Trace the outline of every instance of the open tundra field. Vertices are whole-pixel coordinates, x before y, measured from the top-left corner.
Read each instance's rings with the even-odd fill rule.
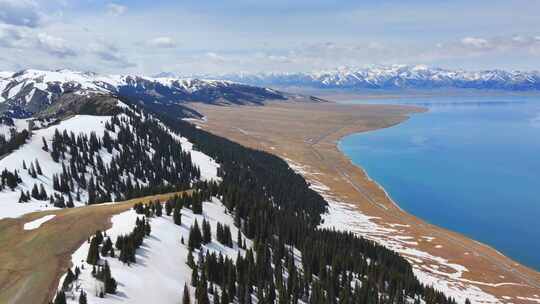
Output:
[[[399,208],[379,185],[368,177],[362,169],[355,166],[336,148],[337,140],[348,134],[388,127],[406,120],[408,116],[424,109],[398,106],[353,105],[289,103],[264,106],[233,106],[229,107],[194,104],[190,105],[205,115],[205,120],[199,122],[200,127],[245,145],[273,153],[286,159],[293,168],[311,182],[313,188],[321,193],[330,203],[330,213],[326,218],[327,226],[350,230],[374,240],[400,253],[413,264],[415,274],[423,282],[459,299],[469,298],[474,303],[540,303],[540,274],[504,256],[492,248],[461,235],[429,224]]]
[[[139,198],[112,204],[106,204],[31,213],[14,219],[8,218],[0,220],[0,303],[48,303],[48,301],[56,291],[60,278],[71,265],[71,255],[92,235],[98,230],[105,230],[111,227],[111,217],[132,208],[135,203],[159,200],[164,201],[179,193],[170,193]]]

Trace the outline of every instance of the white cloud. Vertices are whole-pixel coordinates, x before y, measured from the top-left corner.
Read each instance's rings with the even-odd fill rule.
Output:
[[[157,37],[148,41],[147,44],[153,47],[160,48],[172,48],[176,47],[176,42],[170,37]]]
[[[490,48],[490,44],[487,39],[472,37],[466,37],[461,40],[461,42],[462,44],[467,47],[471,47],[479,49],[485,49]]]
[[[539,37],[526,35],[515,35],[511,36],[500,36],[487,38],[483,38],[467,37],[462,39],[461,43],[463,47],[472,49],[478,51],[531,51],[536,48],[540,47],[540,41]]]
[[[224,62],[228,60],[224,57],[213,52],[207,52],[205,55],[207,59],[208,59],[214,62]]]
[[[108,3],[106,7],[107,13],[108,15],[117,17],[118,16],[122,15],[127,11],[127,7],[125,6],[114,3]]]
[[[70,48],[67,43],[64,39],[52,36],[45,33],[41,33],[37,35],[37,45],[44,51],[52,55],[62,58],[77,55],[74,49]]]
[[[43,15],[40,11],[39,7],[35,1],[29,0],[0,0],[0,22],[11,25],[31,27],[33,28],[37,27],[42,23]]]

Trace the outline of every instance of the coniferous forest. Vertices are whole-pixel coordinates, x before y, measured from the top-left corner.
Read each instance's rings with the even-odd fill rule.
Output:
[[[74,201],[90,204],[122,200],[153,194],[184,190],[192,187],[200,178],[200,169],[192,163],[190,153],[182,150],[181,143],[172,137],[158,121],[150,116],[146,117],[141,111],[123,110],[106,122],[103,136],[99,136],[94,132],[87,134],[55,130],[52,141],[43,140],[42,150],[47,151],[54,162],[61,165],[61,172],[52,175],[52,193],[47,193],[37,177],[42,174],[38,161],[23,163],[23,167],[35,181],[32,192],[21,192],[19,202],[27,202],[32,198],[48,202],[56,207],[74,207]],[[17,171],[4,170],[1,174],[0,189],[15,189],[21,181]],[[18,138],[22,136],[29,137],[27,130],[10,138],[16,144],[23,143],[27,140]]]
[[[245,254],[238,253],[236,260],[205,249],[204,245],[212,241],[210,222],[195,220],[190,228],[189,239],[183,245],[189,248],[187,263],[192,270],[191,283],[197,303],[237,303],[241,304],[260,303],[374,303],[412,303],[443,304],[456,302],[442,293],[420,283],[413,273],[412,267],[404,258],[384,247],[351,233],[318,228],[328,204],[318,193],[311,189],[302,176],[294,172],[285,161],[271,154],[247,148],[223,138],[210,134],[180,120],[157,113],[153,114],[174,132],[188,138],[199,150],[213,158],[220,164],[219,174],[221,182],[199,181],[193,185],[188,182],[191,178],[197,179],[198,169],[193,167],[187,155],[173,151],[180,148],[170,135],[160,138],[162,128],[156,123],[133,120],[135,137],[128,135],[129,131],[119,131],[117,139],[76,139],[77,147],[91,155],[102,145],[108,149],[125,143],[132,156],[120,154],[105,171],[101,165],[94,165],[101,174],[94,182],[97,197],[123,193],[127,198],[144,190],[150,193],[165,190],[156,175],[153,179],[146,174],[149,165],[154,163],[156,171],[168,178],[168,188],[176,190],[192,186],[196,189],[189,195],[178,196],[165,202],[151,202],[135,205],[134,210],[144,218],[137,221],[132,233],[110,240],[99,232],[91,239],[87,262],[97,267],[95,277],[104,282],[104,293],[114,293],[117,285],[107,265],[99,262],[100,256],[116,257],[125,264],[136,263],[135,252],[151,232],[149,218],[156,216],[170,216],[174,224],[182,226],[182,208],[190,208],[194,214],[203,214],[203,202],[214,196],[219,198],[231,215],[239,232],[234,242],[229,226],[218,223],[215,228],[217,241],[225,246],[245,250]],[[150,187],[134,186],[128,191],[120,191],[125,184],[109,178],[110,171],[127,172],[136,175],[138,180],[146,180]],[[164,151],[155,151],[159,158],[150,158],[138,148],[146,140],[159,140]],[[58,135],[58,146],[52,149],[57,152],[59,160],[63,159],[62,152],[74,142],[71,135]],[[183,303],[191,303],[187,286],[178,286],[184,289]],[[82,157],[73,164],[75,168],[89,166]],[[122,129],[122,124],[116,121],[106,128]],[[71,178],[79,172],[66,170],[64,178]],[[253,245],[248,248],[242,235],[250,239]],[[145,136],[144,130],[153,131],[155,136]],[[128,161],[133,161],[135,165],[128,169]],[[59,293],[57,299],[65,296]]]

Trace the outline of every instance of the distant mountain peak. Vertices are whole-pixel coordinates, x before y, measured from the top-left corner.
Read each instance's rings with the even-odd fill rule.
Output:
[[[161,72],[152,76],[154,78],[179,78],[177,74],[170,72]]]
[[[497,69],[480,71],[453,70],[431,67],[424,65],[399,65],[378,65],[360,68],[356,67],[340,67],[334,69],[303,73],[277,73],[231,74],[222,76],[221,78],[253,85],[273,86],[303,86],[319,88],[365,89],[425,89],[448,88],[483,89],[508,90],[540,90],[540,72],[506,71]]]

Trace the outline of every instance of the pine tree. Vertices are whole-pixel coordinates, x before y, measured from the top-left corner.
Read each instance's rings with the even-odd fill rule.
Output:
[[[117,283],[115,279],[111,276],[110,268],[107,262],[106,262],[103,268],[103,279],[105,292],[111,294],[115,294],[116,292],[117,287]]]
[[[197,285],[195,293],[197,304],[208,304],[210,303],[208,295],[207,287],[204,280],[200,279]]]
[[[193,249],[197,249],[201,247],[201,243],[202,239],[201,233],[197,220],[195,220],[194,225],[191,227],[188,242],[188,247],[191,252]]]
[[[101,230],[97,230],[95,234],[95,237],[98,244],[99,245],[103,242],[104,238],[103,233],[102,234]]]
[[[24,191],[21,190],[19,198],[19,203],[23,203],[28,201],[28,198],[24,192]]]
[[[191,279],[191,286],[195,287],[198,286],[199,281],[198,270],[197,266],[196,265],[193,269]]]
[[[44,137],[42,137],[43,147],[42,145],[42,150],[47,152],[49,151],[47,143]]]
[[[39,192],[38,188],[36,184],[35,183],[32,189],[31,194],[31,195],[34,199],[38,199],[40,198],[39,193]]]
[[[87,304],[87,296],[85,292],[81,288],[81,291],[79,297],[79,304]]]
[[[172,209],[172,205],[171,200],[167,200],[165,204],[165,209],[167,217],[168,216],[170,216],[173,208]]]
[[[228,290],[222,290],[221,297],[221,303],[224,304],[229,304],[230,302],[229,297],[227,291]]]
[[[37,179],[37,174],[33,163],[31,163],[29,168],[28,171],[30,176],[35,179],[36,177]]]
[[[187,260],[186,264],[191,268],[194,269],[196,266],[192,252],[193,251],[189,251],[188,253]]]
[[[87,263],[92,265],[96,265],[98,262],[100,258],[99,253],[99,247],[97,237],[93,237],[91,241],[87,257]]]
[[[240,229],[238,229],[237,236],[237,243],[238,247],[242,247],[242,235]]]
[[[54,302],[54,304],[66,304],[66,300],[65,293],[62,291],[58,291],[60,292],[57,292]]]
[[[173,215],[173,220],[175,224],[181,226],[181,215],[180,208],[174,208]]]
[[[192,204],[192,210],[194,214],[202,214],[203,212],[203,207],[202,202],[197,199],[195,199]]]
[[[156,201],[154,205],[155,207],[155,214],[157,217],[161,217],[162,215],[162,211],[163,207],[161,203],[162,202]]]
[[[204,220],[203,219],[202,228],[203,232],[202,241],[204,244],[207,244],[211,242],[211,227],[208,221]]]
[[[108,236],[105,240],[101,249],[101,255],[103,256],[107,256],[113,249],[113,245],[111,240]]]
[[[69,193],[68,191],[68,201],[66,205],[66,207],[71,208],[75,207],[74,204],[73,198],[70,191]]]
[[[47,196],[48,196],[43,184],[40,184],[40,188],[39,193],[40,200],[47,200]]]
[[[41,167],[38,160],[36,159],[35,161],[37,174],[39,175],[43,175]]]
[[[75,279],[75,276],[71,270],[72,269],[68,269],[66,276],[62,285],[62,291],[67,291],[69,290],[71,285]]]
[[[184,286],[183,295],[182,304],[190,304],[191,302],[189,292],[189,288],[186,282]]]

